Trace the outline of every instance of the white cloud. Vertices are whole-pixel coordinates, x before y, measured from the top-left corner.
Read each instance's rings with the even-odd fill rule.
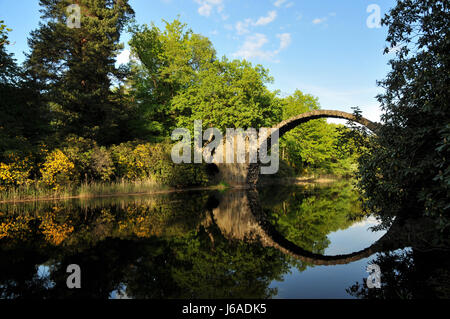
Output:
[[[200,15],[209,17],[214,10],[214,9],[219,13],[223,12],[224,7],[223,0],[195,0],[195,2],[199,4],[198,12]]]
[[[325,17],[323,18],[317,18],[312,21],[313,24],[319,24],[324,22],[328,19]]]
[[[288,2],[290,3],[286,4],[285,8],[289,8],[295,5],[295,3],[293,2]]]
[[[274,2],[274,6],[278,7],[279,8],[283,7],[284,4],[284,8],[289,8],[295,5],[296,4],[292,1],[287,3],[286,4],[287,0],[278,0]]]
[[[212,11],[212,7],[209,3],[205,3],[201,5],[198,10],[198,13],[203,16],[210,16],[210,15]]]
[[[249,28],[249,26],[252,22],[252,20],[251,19],[247,19],[244,21],[240,21],[236,23],[236,30],[238,34],[238,35],[242,35],[250,32],[248,28]]]
[[[243,58],[245,59],[258,58],[262,60],[271,60],[282,51],[286,49],[291,43],[291,34],[287,33],[279,34],[277,36],[280,40],[280,44],[277,50],[264,50],[263,46],[269,42],[269,41],[266,35],[258,33],[255,34],[247,37],[244,43],[241,47],[238,52],[234,53],[233,56]]]
[[[248,36],[246,40],[238,52],[233,55],[246,59],[257,57],[264,59],[266,59],[269,57],[268,52],[261,49],[268,41],[267,37],[263,34],[258,33],[252,36]]]
[[[317,18],[312,21],[313,24],[320,24],[328,20],[328,17],[323,17],[321,18]],[[327,15],[330,17],[335,17],[336,15],[336,13],[334,12],[332,12]]]
[[[283,3],[284,3],[288,0],[278,0],[273,4],[277,7],[279,7],[283,5]]]
[[[291,43],[291,34],[289,33],[285,33],[281,34],[278,34],[277,36],[280,40],[280,46],[279,51],[286,49]]]
[[[259,26],[266,25],[272,22],[276,19],[277,15],[277,12],[275,11],[270,11],[269,13],[268,11],[268,16],[264,17],[260,17],[253,25],[255,26]]]
[[[117,65],[118,64],[127,64],[130,60],[130,50],[123,50],[116,58]]]
[[[252,26],[263,26],[268,24],[272,22],[276,19],[277,15],[277,11],[269,11],[267,15],[267,16],[260,17],[255,21],[249,18],[245,19],[244,21],[240,21],[236,23],[236,30],[239,36],[250,32],[249,27]]]

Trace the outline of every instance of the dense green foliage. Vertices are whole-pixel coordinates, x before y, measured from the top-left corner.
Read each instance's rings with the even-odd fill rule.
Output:
[[[194,119],[202,120],[205,127],[216,127],[222,130],[229,128],[268,127],[276,123],[280,118],[281,109],[279,100],[275,98],[275,94],[269,91],[265,84],[271,81],[267,70],[259,65],[255,67],[245,61],[229,61],[225,58],[219,60],[211,43],[208,39],[187,29],[185,25],[176,20],[172,23],[167,23],[163,31],[154,26],[132,27],[133,37],[130,43],[135,54],[140,59],[132,65],[135,72],[132,84],[141,121],[141,127],[151,133],[157,133],[169,136],[172,130],[177,127],[192,128]]]
[[[409,251],[397,251],[378,254],[373,263],[379,265],[383,272],[383,279],[381,289],[370,289],[362,282],[358,282],[347,289],[348,294],[360,299],[403,299],[449,299],[450,293],[447,284],[450,278],[449,267],[449,260],[448,252],[436,251],[427,251],[411,250]]]
[[[209,40],[201,35],[195,34],[178,21],[174,21],[172,24],[166,23],[166,28],[163,32],[155,26],[149,27],[145,25],[141,27],[135,26],[131,28],[133,37],[130,42],[133,52],[139,60],[132,65],[133,71],[133,76],[131,80],[131,86],[134,98],[136,102],[137,120],[135,124],[136,134],[140,134],[145,137],[164,136],[169,136],[176,123],[176,115],[171,107],[171,100],[183,89],[187,89],[195,80],[197,72],[206,68],[209,63],[215,59],[215,52]]]
[[[401,0],[384,18],[383,23],[389,27],[387,40],[389,48],[399,47],[396,57],[390,61],[392,70],[380,84],[386,91],[378,97],[384,111],[382,118],[385,123],[377,133],[370,151],[362,158],[360,167],[361,187],[365,192],[369,209],[381,212],[386,216],[394,216],[398,214],[424,214],[438,218],[442,228],[448,227],[450,188],[449,148],[450,126],[450,98],[449,94],[450,72],[450,10],[448,1],[430,0]]]
[[[27,71],[32,79],[39,85],[41,91],[45,92],[44,97],[50,108],[52,116],[52,125],[59,139],[71,133],[86,138],[92,138],[104,145],[127,137],[125,123],[127,112],[126,105],[120,102],[120,90],[110,90],[114,80],[119,81],[123,80],[125,70],[117,69],[115,65],[115,58],[122,46],[119,42],[122,29],[134,14],[127,0],[120,1],[104,0],[82,0],[77,2],[81,9],[81,28],[69,28],[66,24],[67,16],[66,7],[74,1],[62,0],[40,0],[43,21],[37,30],[33,31],[29,39],[30,53],[25,64]]]
[[[231,128],[268,127],[298,114],[321,108],[318,99],[299,90],[290,96],[282,98],[266,86],[273,80],[266,68],[248,62],[218,57],[211,41],[202,35],[195,33],[180,21],[166,22],[163,29],[153,25],[129,25],[135,13],[126,0],[83,0],[78,2],[81,8],[81,28],[69,28],[66,24],[69,14],[64,10],[70,1],[41,0],[43,22],[31,34],[29,40],[30,51],[24,64],[20,67],[8,51],[8,27],[0,22],[0,190],[7,191],[23,188],[43,187],[58,191],[65,187],[90,182],[112,183],[120,180],[135,181],[150,180],[176,187],[206,184],[211,181],[204,166],[174,165],[169,157],[171,131],[179,126],[192,129],[194,120],[203,120],[203,127]],[[399,47],[396,58],[391,61],[392,70],[381,84],[386,90],[379,98],[385,112],[383,116],[384,125],[375,136],[363,136],[363,140],[343,144],[341,137],[349,134],[348,128],[321,120],[311,121],[287,133],[281,141],[282,174],[327,174],[350,175],[355,172],[357,159],[364,150],[365,154],[360,160],[360,185],[366,196],[367,208],[393,217],[401,211],[424,213],[441,218],[441,226],[447,224],[450,173],[448,166],[449,113],[448,108],[448,31],[449,11],[447,2],[426,0],[400,1],[383,21],[389,28],[388,47]],[[128,65],[116,66],[115,59],[123,45],[119,42],[121,32],[129,29],[132,58]]]
[[[215,49],[209,39],[192,31],[180,21],[165,22],[164,30],[152,25],[130,25],[132,58],[129,64],[116,67],[115,59],[122,46],[119,42],[120,35],[135,14],[127,1],[81,1],[81,28],[70,28],[66,25],[68,14],[65,9],[69,1],[41,0],[43,22],[29,37],[30,52],[23,66],[18,66],[5,48],[8,43],[6,26],[2,24],[1,35],[1,98],[0,189],[15,192],[34,188],[47,189],[59,192],[84,183],[150,180],[170,186],[181,187],[206,184],[212,180],[204,165],[174,165],[169,157],[171,145],[168,141],[173,129],[181,127],[192,129],[194,120],[202,120],[204,129],[215,126],[224,132],[226,128],[253,128],[270,127],[287,118],[319,108],[318,98],[296,91],[293,96],[281,98],[266,87],[272,80],[267,69],[260,65],[254,66],[250,62],[217,57]],[[318,119],[287,134],[282,143],[282,165],[287,175],[319,173],[347,175],[353,172],[355,157],[339,148],[339,127]]]
[[[4,158],[11,154],[18,153],[22,154],[29,153],[40,139],[42,135],[45,135],[48,131],[48,113],[41,101],[41,95],[36,86],[26,75],[24,71],[17,65],[13,55],[7,52],[8,36],[9,29],[0,20],[0,125],[0,158]]]
[[[340,136],[345,133],[346,129],[343,125],[330,124],[324,119],[321,119],[308,122],[286,133],[282,139],[280,147],[281,159],[285,161],[299,173],[319,173],[343,175],[351,175],[356,169],[356,154],[354,145],[350,141],[343,146],[340,143]],[[302,113],[308,112],[320,109],[320,105],[317,98],[297,90],[293,95],[286,97],[283,101],[282,119],[286,120]]]

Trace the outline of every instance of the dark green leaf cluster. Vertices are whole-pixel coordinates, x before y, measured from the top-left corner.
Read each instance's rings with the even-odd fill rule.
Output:
[[[388,26],[388,52],[390,48],[399,48],[394,59],[390,61],[392,70],[380,84],[386,91],[378,97],[384,111],[382,118],[384,124],[372,139],[372,146],[368,153],[362,157],[360,175],[362,188],[367,195],[369,208],[389,215],[404,214],[428,215],[437,218],[442,228],[448,227],[449,203],[450,193],[449,148],[450,98],[449,94],[450,76],[450,6],[448,1],[430,0],[402,0],[383,18],[383,24]]]

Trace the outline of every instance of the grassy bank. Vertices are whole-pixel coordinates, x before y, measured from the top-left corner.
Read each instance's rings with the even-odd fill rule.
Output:
[[[107,182],[100,182],[96,181],[74,185],[61,186],[58,190],[50,189],[37,183],[25,186],[10,188],[0,192],[0,203],[11,203],[25,201],[48,200],[54,200],[74,198],[89,198],[122,195],[130,195],[175,192],[194,190],[215,190],[224,191],[233,187],[222,181],[215,181],[215,184],[204,186],[178,187],[172,187],[161,183],[152,179],[148,179],[137,181],[128,181],[124,179],[122,180]],[[329,175],[313,174],[301,176],[282,176],[287,174],[278,174],[275,176],[260,176],[259,186],[265,186],[281,184],[321,184],[332,183],[345,178],[338,175]],[[245,185],[240,186],[245,188]]]
[[[5,190],[0,193],[0,202],[7,202],[42,199],[58,199],[72,197],[79,197],[81,198],[94,197],[102,195],[125,194],[132,193],[147,193],[151,192],[169,190],[168,186],[162,185],[152,180],[132,181],[134,182],[122,180],[123,181],[107,182],[94,182],[86,183],[76,186],[66,186],[56,191],[48,188],[32,185]]]
[[[215,190],[224,191],[230,187],[228,184],[222,182],[216,185],[194,187],[178,188],[171,187],[157,183],[153,180],[146,180],[142,181],[134,181],[98,182],[84,183],[79,186],[67,186],[58,191],[51,190],[44,188],[30,186],[10,189],[0,192],[0,203],[42,200],[54,200],[74,198],[90,198],[108,196],[159,193],[187,191],[190,190]]]

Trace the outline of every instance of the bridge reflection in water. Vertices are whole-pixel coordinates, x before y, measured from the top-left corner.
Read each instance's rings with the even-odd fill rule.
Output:
[[[346,264],[366,258],[380,252],[397,250],[413,246],[418,249],[427,249],[436,235],[430,220],[404,219],[397,218],[383,236],[366,248],[352,253],[332,256],[318,254],[308,251],[285,238],[272,224],[261,206],[258,191],[252,187],[246,190],[227,192],[220,200],[218,206],[212,209],[212,214],[208,216],[204,226],[217,225],[225,237],[232,239],[259,241],[263,246],[273,247],[290,256],[308,264],[317,265],[331,265]]]
[[[334,185],[327,187],[300,187],[251,189],[231,190],[223,193],[203,191],[150,196],[131,196],[119,198],[102,198],[83,201],[47,202],[0,206],[0,298],[105,298],[117,296],[119,288],[127,296],[133,298],[249,298],[254,299],[280,297],[347,297],[370,298],[427,297],[448,294],[449,264],[448,251],[437,250],[433,243],[439,241],[439,235],[427,220],[403,220],[398,217],[384,235],[369,238],[358,236],[349,239],[359,241],[360,247],[356,251],[334,256],[324,254],[330,243],[330,233],[342,231],[347,237],[349,228],[362,219],[350,186]],[[381,266],[382,274],[382,290],[367,290],[364,284],[350,286],[367,275],[364,268],[373,261]],[[67,264],[79,264],[82,270],[82,290],[73,291],[66,288]],[[289,274],[296,272],[310,283],[298,282]],[[295,286],[288,292],[284,289],[286,285]],[[329,279],[317,278],[317,274]]]

